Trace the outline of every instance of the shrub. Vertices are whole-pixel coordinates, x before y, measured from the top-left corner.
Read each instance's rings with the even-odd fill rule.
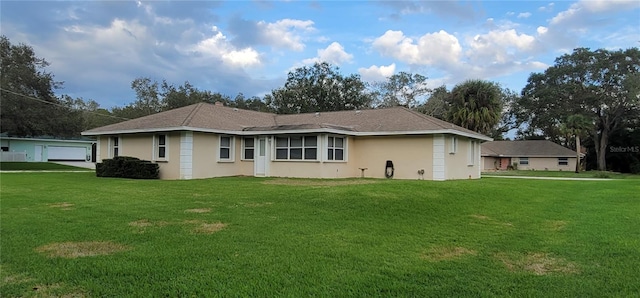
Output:
[[[96,176],[101,177],[115,177],[122,178],[145,179],[159,179],[159,168],[158,164],[132,157],[124,156],[119,156],[112,159],[106,159],[99,163],[96,164]]]

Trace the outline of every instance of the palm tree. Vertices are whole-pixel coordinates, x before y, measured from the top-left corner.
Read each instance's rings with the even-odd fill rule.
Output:
[[[488,135],[491,131],[499,122],[501,118],[502,112],[501,89],[496,83],[482,80],[468,80],[455,86],[452,90],[449,99],[449,109],[446,116],[447,120],[455,124],[463,127],[483,134]]]
[[[579,173],[580,169],[580,150],[581,146],[580,141],[580,136],[585,134],[589,129],[592,124],[587,117],[580,114],[573,114],[568,117],[566,123],[566,127],[570,133],[575,136],[576,142],[576,155],[577,159],[575,173]]]

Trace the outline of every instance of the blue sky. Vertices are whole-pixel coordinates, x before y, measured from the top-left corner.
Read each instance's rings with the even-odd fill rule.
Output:
[[[578,47],[617,49],[640,46],[640,1],[589,0],[585,1],[327,1],[41,1],[4,1],[0,2],[0,31],[13,42],[31,45],[38,56],[50,62],[48,69],[65,87],[57,93],[96,100],[104,108],[127,105],[136,99],[129,85],[136,77],[149,77],[159,81],[163,79],[178,85],[188,81],[196,87],[233,96],[240,92],[247,96],[262,95],[282,86],[289,71],[319,61],[326,61],[338,66],[343,74],[360,74],[365,81],[374,82],[401,71],[419,73],[428,77],[430,88],[446,84],[449,88],[467,79],[489,79],[519,92],[532,72],[541,72],[553,63],[555,58]]]

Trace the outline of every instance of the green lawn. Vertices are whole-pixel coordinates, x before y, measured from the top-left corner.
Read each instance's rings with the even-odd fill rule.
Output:
[[[583,171],[579,173],[575,173],[574,171],[544,171],[522,170],[510,170],[508,171],[501,171],[483,172],[482,175],[485,176],[521,176],[544,177],[554,177],[577,178],[601,178],[624,179],[640,179],[640,175],[636,175],[619,173],[610,172],[590,171]]]
[[[49,162],[0,162],[0,170],[7,171],[26,171],[24,170],[33,171],[39,171],[43,170],[52,171],[61,170],[59,171],[78,170],[83,170],[90,171],[87,169],[73,166],[65,165]]]
[[[1,215],[0,296],[172,297],[317,296],[330,297],[361,296],[414,297],[443,296],[571,297],[636,296],[640,289],[640,184],[634,179],[599,181],[569,181],[490,179],[439,182],[386,180],[301,180],[246,178],[228,178],[182,181],[136,180],[97,178],[91,173],[3,173],[0,177]]]

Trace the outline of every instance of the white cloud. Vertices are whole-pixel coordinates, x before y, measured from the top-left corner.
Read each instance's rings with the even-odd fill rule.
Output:
[[[550,12],[554,10],[555,3],[554,5],[553,1],[552,3],[547,4],[549,5],[539,7],[538,10],[544,12]]]
[[[387,66],[379,66],[373,65],[368,68],[359,68],[358,71],[361,76],[363,80],[369,82],[382,81],[389,77],[395,73],[396,66],[395,62]]]
[[[334,65],[340,65],[346,62],[350,62],[353,58],[353,55],[346,52],[341,44],[337,42],[332,42],[326,49],[321,49],[317,50],[318,56],[316,57],[303,60],[303,64],[312,64],[316,62],[327,62]]]
[[[559,13],[551,20],[550,24],[555,25],[564,25],[574,27],[583,26],[589,24],[589,18],[595,15],[596,16],[602,17],[601,13],[617,12],[628,11],[628,10],[640,8],[640,1],[634,0],[581,0],[581,1],[574,3],[566,10]]]
[[[309,32],[315,31],[314,22],[309,20],[304,21],[291,19],[284,19],[273,23],[269,23],[262,21],[258,22],[257,25],[263,40],[268,41],[268,43],[275,47],[279,47],[286,48],[297,51],[301,51],[305,48],[300,35],[296,31]]]
[[[517,17],[518,18],[529,18],[532,14],[529,12],[522,12],[524,13],[519,13]]]
[[[208,38],[202,40],[194,45],[188,46],[183,50],[187,54],[192,53],[197,54],[206,59],[220,59],[225,63],[229,65],[242,67],[255,66],[260,64],[259,53],[250,47],[241,49],[236,49],[230,44],[225,36],[214,27],[213,30],[215,34]]]
[[[416,42],[412,39],[404,35],[402,31],[394,31],[390,30],[373,41],[372,46],[383,55],[396,58],[408,64],[421,65],[443,66],[457,63],[462,52],[462,48],[459,43],[457,38],[443,30],[432,33],[428,33],[420,37]]]

